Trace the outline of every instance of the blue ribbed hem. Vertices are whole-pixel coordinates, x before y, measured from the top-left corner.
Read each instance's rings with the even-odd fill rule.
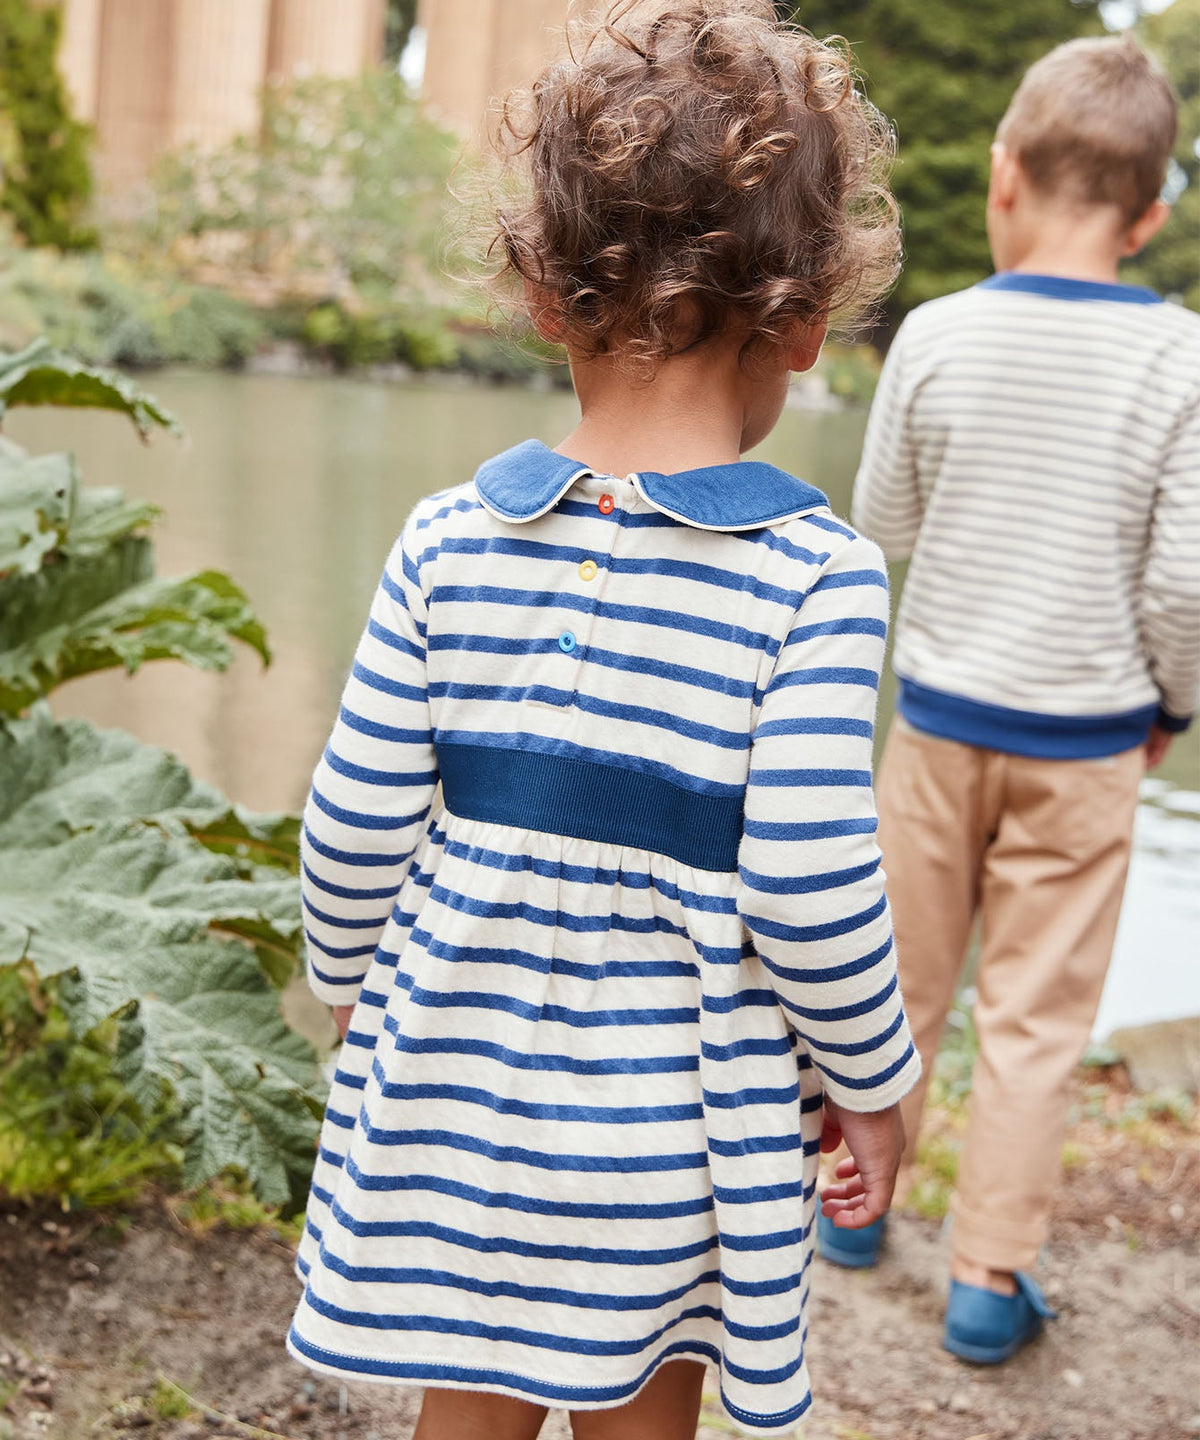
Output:
[[[1184,733],[1190,726],[1194,716],[1190,715],[1183,717],[1173,715],[1160,706],[1154,722],[1159,729],[1172,734]]]
[[[699,869],[727,873],[736,871],[745,795],[714,796],[692,791],[661,778],[623,767],[536,752],[484,746],[437,744],[436,754],[446,807],[454,816],[628,847],[668,856]]]
[[[1156,704],[1117,714],[1069,716],[1043,714],[988,704],[927,687],[899,676],[898,711],[914,728],[937,737],[992,750],[1034,758],[1057,759],[1099,758],[1123,752],[1144,743],[1160,712]]]

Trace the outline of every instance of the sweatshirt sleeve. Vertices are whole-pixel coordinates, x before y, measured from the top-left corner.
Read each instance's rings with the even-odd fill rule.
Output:
[[[301,889],[307,945],[309,984],[319,999],[331,1005],[354,1004],[392,909],[431,804],[437,781],[426,680],[425,607],[415,562],[407,547],[408,530],[389,555],[343,694],[339,716],[315,772],[305,809],[301,838]]]
[[[881,554],[874,544],[857,536],[829,560],[798,610],[768,686],[753,737],[740,865],[739,910],[782,1006],[820,1073],[825,1090],[838,1104],[855,1111],[876,1111],[895,1103],[915,1082],[921,1070],[899,994],[891,920],[884,887],[871,776],[874,717],[887,628],[888,592]]]
[[[1151,674],[1159,690],[1161,703],[1159,725],[1172,732],[1185,730],[1200,700],[1200,389],[1194,391],[1165,452],[1157,491],[1142,590],[1142,632]]]
[[[906,326],[902,324],[885,359],[870,412],[859,468],[854,483],[851,512],[852,524],[880,545],[889,560],[904,560],[912,554],[925,509],[919,488],[915,447],[910,426],[912,383],[905,361]]]

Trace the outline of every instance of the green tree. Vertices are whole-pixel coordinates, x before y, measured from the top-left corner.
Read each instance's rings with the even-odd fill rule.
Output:
[[[1200,311],[1200,155],[1196,154],[1200,138],[1200,0],[1176,0],[1163,13],[1145,16],[1137,28],[1140,39],[1163,63],[1180,98],[1180,131],[1174,159],[1178,168],[1174,178],[1185,180],[1187,185],[1175,202],[1173,214],[1163,231],[1128,269],[1128,278],[1152,286],[1170,298],[1180,297],[1189,308]]]
[[[906,261],[902,277],[886,308],[887,329],[893,328],[908,310],[923,301],[977,282],[992,270],[984,222],[990,146],[996,127],[1026,67],[1056,45],[1101,27],[1092,0],[975,0],[969,5],[957,0],[802,0],[791,7],[793,19],[818,35],[840,34],[849,41],[870,98],[897,126],[900,153],[893,184],[904,215]]]
[[[53,245],[63,249],[93,248],[96,234],[82,220],[93,187],[87,149],[89,130],[71,116],[56,61],[63,17],[57,5],[34,4],[31,0],[0,0],[0,165],[0,208],[10,213],[19,233],[32,245]]]

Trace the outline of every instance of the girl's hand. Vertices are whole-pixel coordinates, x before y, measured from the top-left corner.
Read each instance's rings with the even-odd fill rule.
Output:
[[[821,1150],[834,1150],[842,1139],[852,1153],[838,1164],[835,1173],[841,1183],[825,1187],[821,1193],[822,1213],[840,1228],[861,1228],[881,1218],[889,1209],[905,1142],[905,1132],[898,1104],[880,1112],[860,1113],[842,1109],[826,1097]]]
[[[350,1026],[351,1019],[355,1007],[351,1005],[331,1007],[331,1012],[341,1040],[345,1039]]]

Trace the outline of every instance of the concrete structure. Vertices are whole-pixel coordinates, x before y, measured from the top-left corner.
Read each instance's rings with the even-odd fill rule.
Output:
[[[567,13],[578,14],[581,7],[566,0],[420,0],[418,20],[428,36],[422,95],[431,115],[467,136],[479,137],[492,102],[514,86],[528,83],[563,44]]]
[[[60,63],[77,115],[96,126],[98,136],[97,173],[103,190],[118,194],[144,177],[160,153],[187,143],[216,146],[260,125],[260,92],[265,83],[311,73],[349,77],[382,59],[386,0],[61,0],[65,21]]]

